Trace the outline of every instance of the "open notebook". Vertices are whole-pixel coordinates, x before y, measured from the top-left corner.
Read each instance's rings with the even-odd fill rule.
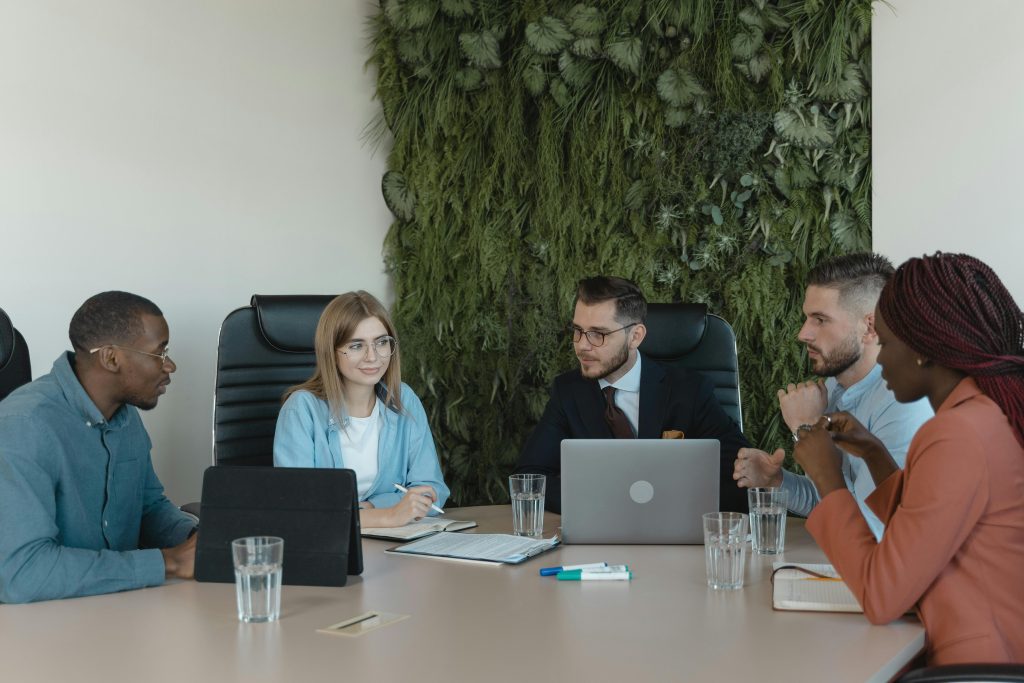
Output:
[[[801,564],[777,562],[773,564],[773,608],[777,610],[843,612],[864,612],[855,597],[830,564]]]
[[[443,531],[460,531],[478,526],[475,521],[446,520],[434,518],[424,518],[400,527],[362,527],[360,534],[364,537],[388,540],[409,541],[427,536]]]

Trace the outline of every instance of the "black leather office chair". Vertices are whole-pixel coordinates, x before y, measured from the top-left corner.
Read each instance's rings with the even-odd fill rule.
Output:
[[[216,376],[213,439],[213,461],[215,465],[272,465],[273,438],[283,392],[289,387],[307,380],[315,370],[315,358],[313,350],[315,329],[323,309],[335,297],[330,295],[253,295],[250,306],[234,310],[225,318],[220,330]]]
[[[8,315],[0,308],[0,400],[2,400],[15,389],[31,380],[31,371],[29,350],[24,338],[18,330],[14,328]]]
[[[1024,666],[1017,664],[966,664],[929,667],[913,670],[906,673],[896,680],[897,683],[1024,683]]]
[[[731,326],[719,316],[708,313],[705,304],[674,303],[670,304],[649,304],[646,322],[647,334],[639,349],[646,355],[666,365],[699,371],[710,378],[714,384],[716,396],[723,409],[743,429],[736,341]]]

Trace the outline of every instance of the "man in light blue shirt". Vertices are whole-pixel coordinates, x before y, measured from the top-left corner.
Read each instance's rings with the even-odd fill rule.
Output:
[[[904,404],[898,403],[881,376],[881,368],[876,362],[879,349],[874,326],[874,309],[882,288],[895,270],[887,258],[875,254],[858,252],[818,264],[809,274],[803,309],[805,320],[797,338],[805,344],[815,374],[828,379],[789,385],[778,392],[783,419],[795,436],[800,425],[816,423],[823,414],[838,411],[849,412],[882,441],[899,465],[903,467],[910,442],[919,427],[934,414],[927,400]],[[784,452],[781,448],[771,455],[756,449],[741,449],[738,454],[733,477],[741,487],[780,486],[789,493],[788,507],[794,513],[807,516],[820,500],[817,490],[807,477],[783,470]],[[847,485],[854,494],[869,525],[877,538],[881,538],[885,526],[863,502],[876,487],[864,461],[844,453],[842,466]]]
[[[105,292],[88,299],[72,318],[69,332],[74,351],[60,355],[50,373],[18,389],[0,403],[0,602],[15,603],[106,593],[160,584],[170,577],[192,578],[194,556],[194,518],[181,512],[165,497],[150,460],[151,443],[137,410],[154,408],[177,367],[167,354],[168,328],[159,308],[144,298],[123,292]]]

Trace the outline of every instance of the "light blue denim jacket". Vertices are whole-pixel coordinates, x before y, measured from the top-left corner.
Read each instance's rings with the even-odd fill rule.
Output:
[[[395,489],[394,483],[410,486],[426,485],[432,487],[438,495],[437,505],[442,508],[451,493],[443,480],[434,443],[422,404],[412,389],[403,383],[401,387],[402,413],[387,408],[382,411],[382,424],[378,447],[378,473],[365,500],[377,508],[393,507],[404,495]],[[290,467],[346,468],[338,431],[343,427],[330,412],[327,402],[306,391],[297,391],[290,396],[280,411],[275,432],[273,454],[275,467]]]
[[[136,408],[123,404],[107,421],[74,375],[70,353],[59,356],[50,373],[15,391],[0,403],[0,602],[12,603],[90,595],[163,584],[165,568],[160,549],[182,543],[195,526],[192,518],[179,511],[165,496],[150,459],[151,443]]]

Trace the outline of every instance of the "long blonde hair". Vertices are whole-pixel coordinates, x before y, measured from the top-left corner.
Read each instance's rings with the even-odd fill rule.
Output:
[[[367,318],[377,318],[384,326],[388,334],[397,340],[395,328],[386,309],[380,301],[366,291],[360,290],[339,295],[326,306],[318,322],[315,334],[314,345],[316,360],[316,370],[310,379],[287,390],[282,399],[286,401],[294,392],[304,390],[327,402],[331,413],[339,422],[344,423],[343,381],[337,362],[336,350],[351,339],[357,326]],[[378,389],[378,393],[387,407],[401,412],[400,352],[397,344]],[[379,390],[383,384],[384,392]]]

